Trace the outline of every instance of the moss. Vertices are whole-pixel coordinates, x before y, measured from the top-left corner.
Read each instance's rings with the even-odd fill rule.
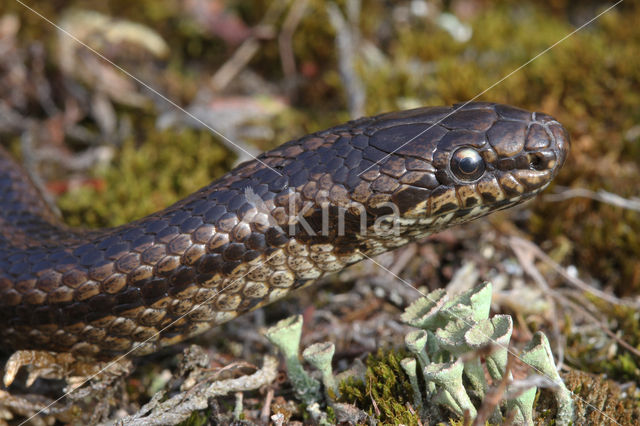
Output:
[[[400,351],[385,351],[381,349],[375,354],[370,354],[366,362],[367,369],[364,383],[360,380],[350,379],[339,384],[341,396],[339,401],[355,405],[385,424],[396,424],[417,425],[419,421],[419,415],[407,409],[413,400],[413,392],[408,378],[400,366],[400,362],[407,354]]]
[[[640,382],[640,359],[622,346],[615,343],[601,331],[594,331],[589,334],[572,332],[571,324],[567,324],[567,361],[576,368],[598,374],[605,374],[610,378],[621,382],[632,381],[636,383]],[[640,328],[639,319],[640,315],[636,309],[626,306],[614,305],[591,296],[592,302],[606,317],[621,339],[636,349],[640,349]]]
[[[330,424],[337,424],[337,420],[335,411],[332,406],[328,406],[326,409],[327,416],[327,420],[329,423]]]
[[[208,410],[204,411],[196,411],[191,414],[189,418],[179,424],[179,426],[203,426],[209,424],[209,419]]]
[[[622,424],[626,425],[637,424],[640,420],[640,394],[634,384],[628,386],[624,391],[614,382],[603,376],[597,376],[578,371],[572,371],[563,375],[563,379],[569,390],[573,393],[576,407],[576,416],[582,424]],[[549,424],[554,415],[553,398],[549,397],[549,392],[541,392],[536,405],[537,416],[536,425]]]
[[[90,226],[94,227],[113,226],[131,221],[170,205],[185,195],[210,183],[211,178],[223,174],[232,164],[233,156],[218,144],[210,134],[204,131],[186,130],[177,132],[172,130],[158,131],[151,126],[145,130],[147,143],[136,144],[132,139],[125,142],[113,166],[95,173],[103,189],[85,186],[62,195],[59,199],[58,204],[67,223],[73,226]]]

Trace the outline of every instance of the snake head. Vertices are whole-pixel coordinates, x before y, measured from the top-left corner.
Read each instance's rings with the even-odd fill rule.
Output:
[[[477,103],[462,106],[441,123],[448,131],[436,144],[432,162],[439,185],[431,194],[431,215],[439,216],[447,211],[455,210],[456,215],[472,218],[474,207],[478,212],[506,207],[530,198],[545,188],[558,173],[568,154],[569,144],[568,134],[561,124],[546,114],[534,113],[503,105]]]
[[[390,197],[391,203],[397,207],[400,217],[409,233],[429,233],[523,202],[544,189],[558,173],[567,157],[570,143],[568,133],[558,121],[544,113],[534,113],[509,106],[489,103],[469,103],[449,108],[423,108],[378,116],[363,132],[368,135],[369,146],[389,154],[361,175],[368,180],[367,190],[385,187],[380,182],[395,174],[398,183]]]
[[[335,236],[360,241],[372,241],[371,234],[379,234],[380,220],[397,227],[386,248],[400,245],[420,236],[520,203],[544,189],[557,174],[567,156],[569,148],[568,134],[558,122],[550,116],[492,103],[468,103],[452,107],[428,107],[384,114],[354,121],[292,141],[262,156],[264,162],[281,173],[280,177],[260,164],[252,163],[243,172],[253,187],[274,186],[274,220],[282,226],[294,224],[290,236],[315,238],[319,234],[331,241]],[[306,221],[309,226],[298,226]]]

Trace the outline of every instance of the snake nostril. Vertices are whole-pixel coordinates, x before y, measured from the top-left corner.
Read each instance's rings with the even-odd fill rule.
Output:
[[[531,168],[535,170],[541,171],[546,169],[546,163],[541,155],[534,154],[531,158],[529,163]]]

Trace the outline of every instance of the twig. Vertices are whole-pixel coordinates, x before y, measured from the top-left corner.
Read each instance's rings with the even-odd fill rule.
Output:
[[[32,119],[22,115],[10,107],[4,100],[0,100],[0,132],[5,133],[14,133],[23,132],[33,125]]]
[[[33,423],[37,425],[39,419],[43,425],[52,417],[64,423],[73,421],[72,409],[75,407],[71,401],[67,401],[62,406],[52,407],[50,405],[51,400],[45,396],[39,395],[14,395],[4,390],[0,390],[0,413],[3,413],[5,410],[14,414],[26,417],[31,416],[35,413],[41,413],[43,418],[37,417]]]
[[[588,198],[615,206],[635,211],[640,211],[640,199],[635,197],[628,199],[604,190],[598,190],[597,192],[583,188],[575,188],[573,189],[565,189],[558,193],[554,194],[545,195],[544,198],[545,201],[557,202],[567,200],[573,198]]]
[[[21,152],[23,157],[23,166],[27,173],[49,207],[58,217],[61,217],[61,213],[51,195],[46,189],[45,185],[37,169],[38,162],[35,154],[35,150],[33,144],[34,134],[39,133],[39,125],[35,122],[31,122],[29,128],[22,133],[20,141]]]
[[[565,298],[561,300],[561,304],[562,303],[570,305],[575,310],[581,313],[588,319],[598,326],[598,328],[605,332],[610,338],[636,356],[640,358],[640,350],[639,350],[625,341],[619,336],[615,333],[609,329],[608,325],[604,323],[597,318],[590,312],[581,306],[570,299]]]
[[[350,115],[353,119],[364,115],[364,107],[366,99],[364,87],[355,70],[354,60],[357,56],[359,34],[356,26],[359,19],[361,5],[359,0],[348,0],[347,5],[349,22],[348,24],[337,5],[333,2],[327,3],[327,10],[330,22],[337,33],[335,42],[338,58],[338,67],[341,78],[347,97],[347,102]]]
[[[581,290],[592,294],[610,303],[630,307],[636,309],[640,307],[638,303],[628,300],[619,298],[611,294],[606,293],[591,286],[580,279],[569,274],[566,270],[547,255],[538,247],[534,244],[521,238],[513,236],[511,237],[509,242],[512,247],[521,247],[532,252],[536,257],[552,267],[555,271],[571,284]]]
[[[550,258],[540,249],[535,244],[517,237],[510,237],[510,244],[524,269],[549,295],[553,295],[560,303],[571,305],[574,309],[578,309],[586,317],[598,325],[600,329],[622,346],[637,356],[640,356],[640,351],[622,339],[610,330],[608,326],[597,319],[594,315],[570,300],[560,293],[550,288],[538,270],[533,264],[533,259],[529,258],[526,254],[533,255],[549,265],[564,278],[580,290],[593,294],[601,299],[613,304],[621,305],[637,309],[639,304],[633,302],[618,298],[612,295],[605,293],[590,286],[581,280],[568,274],[564,269]],[[562,356],[564,348],[559,344],[558,356],[559,358],[558,366],[560,369]],[[557,321],[553,321],[554,333],[558,327]]]
[[[257,389],[274,381],[277,374],[278,362],[276,358],[265,355],[262,368],[253,374],[236,378],[218,381],[208,384],[206,380],[186,392],[180,393],[164,401],[164,392],[159,392],[154,395],[151,401],[142,407],[138,413],[119,420],[115,423],[119,425],[135,426],[152,425],[176,424],[187,419],[193,411],[201,410],[207,407],[209,398],[225,395],[230,393]]]
[[[268,34],[273,32],[273,27],[289,4],[289,0],[281,0],[272,2],[261,21],[256,27],[260,31],[254,31],[253,35],[245,40],[235,52],[230,59],[221,66],[211,79],[211,85],[217,91],[222,91],[248,63],[258,50],[260,43],[260,38],[265,38]]]
[[[507,390],[507,387],[510,381],[514,358],[513,354],[509,354],[507,360],[507,364],[505,368],[505,372],[501,381],[495,386],[488,391],[483,401],[475,419],[472,424],[472,426],[480,426],[485,425],[498,405],[504,400],[504,396]]]
[[[211,84],[216,91],[222,91],[249,62],[257,52],[260,44],[256,37],[250,37],[242,43],[240,47],[235,51],[232,57],[221,66],[211,79]]]
[[[557,359],[556,365],[560,368],[563,363],[564,355],[564,338],[559,329],[559,323],[555,306],[552,295],[557,299],[564,297],[553,290],[552,290],[546,280],[535,265],[534,261],[537,253],[527,245],[519,244],[520,241],[526,241],[515,237],[510,238],[510,244],[524,270],[531,276],[544,293],[552,310],[552,315],[555,320],[551,322],[556,349]]]
[[[260,421],[264,423],[265,424],[267,424],[269,419],[269,415],[271,411],[271,406],[273,399],[274,396],[274,392],[273,388],[269,388],[260,414]]]
[[[410,244],[405,250],[401,251],[395,260],[393,265],[391,266],[390,270],[394,275],[398,275],[402,271],[409,261],[415,258],[415,256],[417,249],[417,244]]]
[[[280,33],[278,39],[280,57],[283,71],[287,81],[291,81],[296,73],[296,67],[292,44],[293,35],[305,13],[308,4],[308,0],[300,0],[293,3],[285,19]]]

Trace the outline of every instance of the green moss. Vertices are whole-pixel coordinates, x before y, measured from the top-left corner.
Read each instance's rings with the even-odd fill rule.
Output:
[[[563,375],[563,379],[569,390],[574,394],[573,398],[576,406],[576,418],[580,420],[580,424],[613,424],[630,425],[640,423],[640,394],[634,384],[628,386],[624,391],[614,382],[603,376],[595,376],[575,370]],[[555,412],[554,403],[548,392],[541,392],[536,405],[537,417],[536,424],[542,425],[549,424]]]
[[[352,379],[339,383],[339,389],[341,394],[340,402],[350,403],[355,405],[385,424],[396,424],[417,425],[419,421],[419,415],[408,410],[408,404],[412,404],[413,398],[411,385],[400,364],[400,360],[408,355],[400,351],[385,351],[381,349],[375,355],[371,354],[366,361],[367,368],[365,382]]]
[[[601,331],[593,331],[589,334],[573,332],[570,324],[567,324],[567,361],[577,368],[597,374],[605,374],[610,378],[622,382],[632,381],[632,382],[640,383],[640,359],[622,346],[615,343]],[[626,306],[614,305],[591,296],[591,300],[608,320],[612,328],[617,329],[617,334],[623,341],[640,350],[640,326],[639,321],[640,315],[636,309]]]
[[[90,226],[94,227],[113,226],[131,221],[166,207],[184,196],[210,183],[212,177],[219,176],[229,169],[234,157],[219,144],[208,132],[191,130],[176,131],[157,131],[151,126],[145,130],[147,142],[138,144],[132,140],[126,140],[113,166],[95,173],[104,190],[85,186],[61,195],[58,203],[66,222],[73,226]]]
[[[209,414],[208,416],[209,409],[204,411],[196,411],[191,414],[189,418],[179,424],[179,426],[203,426],[209,424]]]

